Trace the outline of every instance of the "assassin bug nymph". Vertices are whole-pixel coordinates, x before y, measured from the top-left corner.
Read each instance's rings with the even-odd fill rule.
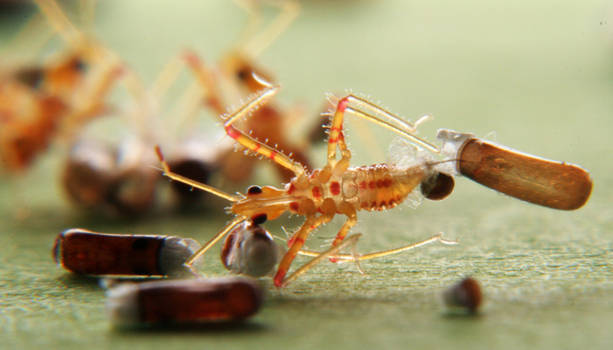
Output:
[[[408,139],[418,147],[433,153],[439,153],[438,148],[415,135],[416,128],[423,118],[414,123],[407,122],[376,105],[355,95],[349,95],[339,100],[330,125],[327,155],[327,163],[323,168],[308,172],[301,163],[295,161],[271,147],[251,137],[246,133],[233,127],[235,122],[246,117],[279,91],[277,86],[268,86],[224,120],[224,128],[228,136],[253,153],[269,159],[293,172],[295,177],[281,189],[270,186],[250,186],[245,195],[233,195],[174,173],[164,159],[160,147],[155,147],[163,168],[163,174],[171,179],[211,193],[232,202],[230,210],[236,216],[233,220],[190,258],[185,263],[189,267],[212,246],[239,225],[253,224],[258,225],[277,218],[285,212],[305,216],[305,222],[288,241],[289,248],[281,260],[274,278],[274,285],[280,288],[295,277],[286,275],[292,262],[303,246],[308,235],[323,224],[330,222],[335,215],[341,214],[347,217],[332,243],[332,247],[338,247],[357,221],[358,210],[378,211],[395,207],[420,185],[425,197],[432,199],[442,199],[452,192],[454,182],[453,177],[437,171],[438,161],[424,159],[410,166],[402,167],[389,164],[380,164],[350,168],[351,153],[345,142],[343,130],[343,120],[346,111],[388,128]],[[446,243],[439,235],[432,239]],[[381,254],[394,254],[394,249]],[[306,269],[298,269],[301,274]]]

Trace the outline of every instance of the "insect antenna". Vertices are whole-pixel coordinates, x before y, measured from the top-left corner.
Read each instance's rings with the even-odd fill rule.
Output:
[[[345,111],[352,113],[357,116],[371,121],[388,129],[398,134],[416,144],[434,153],[439,153],[440,151],[436,146],[423,139],[419,137],[414,134],[415,129],[411,130],[410,128],[406,127],[400,127],[377,116],[373,114],[368,113],[362,110],[348,106]],[[405,122],[398,118],[393,121],[405,123]],[[424,120],[422,117],[420,120]]]
[[[345,110],[359,117],[373,122],[398,134],[416,144],[434,153],[440,153],[439,148],[425,140],[415,135],[418,126],[430,118],[430,116],[423,116],[414,123],[409,122],[404,120],[398,116],[379,106],[363,98],[350,94],[345,98],[357,107],[347,106]],[[364,110],[372,111],[371,113]]]

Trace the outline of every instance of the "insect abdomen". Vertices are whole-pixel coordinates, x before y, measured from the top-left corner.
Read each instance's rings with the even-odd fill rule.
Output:
[[[406,169],[401,169],[385,164],[375,165],[349,169],[347,173],[353,173],[352,175],[344,177],[343,186],[344,192],[356,192],[357,196],[357,200],[355,204],[358,210],[383,210],[391,208],[402,202],[413,189],[420,184],[424,177],[425,172],[422,167],[413,167]]]

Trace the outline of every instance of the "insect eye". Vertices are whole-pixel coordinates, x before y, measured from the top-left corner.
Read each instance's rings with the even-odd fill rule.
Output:
[[[73,62],[73,68],[77,71],[82,72],[86,70],[87,70],[88,67],[87,63],[80,59],[75,59]]]
[[[267,214],[256,214],[258,215],[254,215],[251,219],[254,225],[258,225],[262,224],[267,221]]]
[[[247,194],[250,195],[257,195],[262,193],[262,189],[260,186],[254,185],[252,186],[250,186],[247,190]]]
[[[248,79],[250,75],[251,70],[247,67],[242,67],[236,72],[236,76],[240,81],[244,81]]]

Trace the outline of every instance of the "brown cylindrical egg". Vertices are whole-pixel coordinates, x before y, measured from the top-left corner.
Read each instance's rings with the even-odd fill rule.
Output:
[[[108,290],[107,307],[112,323],[121,326],[175,324],[184,324],[241,321],[255,314],[261,306],[263,299],[263,293],[260,286],[254,280],[238,277],[225,278],[178,280],[167,280],[132,284],[126,283]]]

